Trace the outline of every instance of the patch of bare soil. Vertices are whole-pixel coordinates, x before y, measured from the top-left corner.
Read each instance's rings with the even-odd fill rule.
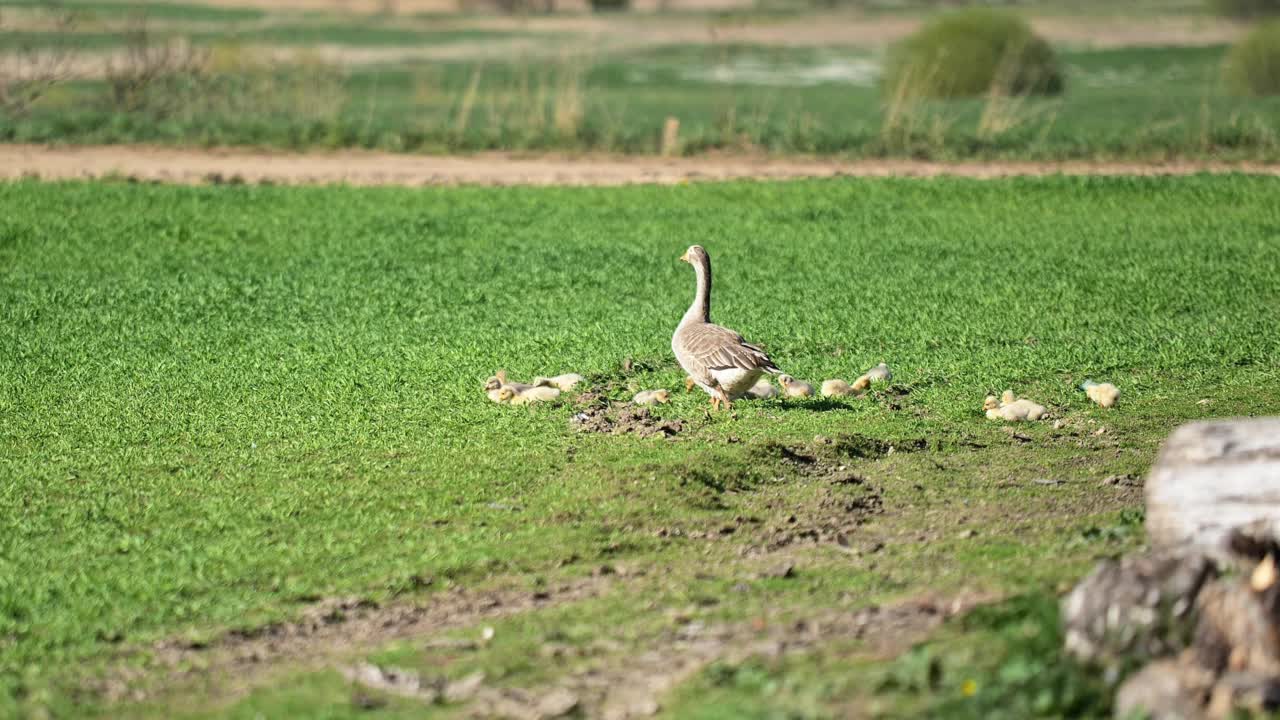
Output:
[[[748,16],[721,18],[703,22],[682,18],[593,15],[555,15],[518,18],[507,16],[479,17],[463,21],[468,27],[507,31],[580,34],[580,39],[605,47],[629,49],[691,43],[734,43],[777,46],[817,47],[836,46],[878,48],[901,39],[921,27],[922,18],[842,12],[801,16],[785,20],[755,18]],[[1230,44],[1247,29],[1244,24],[1210,18],[1174,17],[1094,17],[1031,17],[1033,28],[1054,44],[1100,47],[1169,46]],[[730,0],[703,0],[707,2],[734,2]]]
[[[235,697],[263,679],[262,675],[273,667],[312,668],[331,663],[334,657],[379,647],[401,638],[424,637],[483,621],[599,596],[616,575],[581,579],[540,590],[500,588],[483,591],[464,589],[444,591],[430,596],[422,604],[379,604],[356,598],[326,598],[312,604],[296,620],[231,631],[209,640],[193,640],[179,637],[160,641],[147,650],[159,668],[141,668],[128,656],[102,677],[87,684],[84,689],[109,701],[142,701],[161,688],[165,690],[204,682],[218,684],[221,698]]]
[[[859,459],[882,457],[898,450],[893,444],[861,435],[841,435],[834,438],[819,437],[811,444],[789,445],[769,442],[751,450],[751,467],[784,476],[817,484],[816,490],[801,500],[789,489],[790,483],[763,489],[777,496],[764,503],[769,510],[767,516],[740,515],[717,527],[662,527],[655,532],[658,537],[711,541],[733,539],[741,544],[741,554],[745,556],[769,555],[791,546],[828,545],[852,554],[860,554],[864,548],[855,548],[860,528],[872,518],[884,512],[883,489],[853,469],[853,462]],[[918,449],[924,445],[909,444],[904,450]]]
[[[708,625],[699,620],[675,617],[673,626],[647,647],[600,656],[571,658],[574,670],[549,685],[537,687],[498,687],[481,689],[470,709],[470,716],[478,718],[507,718],[511,720],[544,720],[576,712],[586,717],[620,720],[652,716],[661,710],[664,696],[714,662],[739,663],[754,657],[770,659],[812,651],[821,646],[845,640],[861,640],[876,656],[891,657],[918,641],[948,618],[966,611],[984,600],[975,596],[962,596],[947,600],[920,599],[885,607],[874,607],[854,612],[845,611],[827,612],[797,621],[763,617],[744,624]]]
[[[570,426],[580,432],[612,434],[613,435],[634,434],[640,437],[660,436],[665,437],[674,437],[685,430],[687,423],[679,419],[664,420],[653,415],[648,407],[639,406],[629,402],[611,403],[595,401],[573,415],[570,420]]]
[[[1027,162],[947,163],[904,160],[849,161],[728,156],[709,156],[685,158],[550,155],[530,158],[504,153],[488,153],[466,156],[433,156],[351,151],[300,154],[239,150],[201,150],[130,146],[74,146],[0,145],[0,179],[37,178],[47,180],[122,178],[132,181],[189,184],[241,183],[383,185],[474,185],[497,186],[529,185],[610,186],[643,183],[658,184],[745,179],[773,180],[845,176],[876,177],[904,176],[911,177],[959,176],[986,179],[1012,176],[1081,175],[1184,175],[1205,172],[1238,172],[1280,176],[1280,165],[1253,163],[1180,162],[1160,163]]]

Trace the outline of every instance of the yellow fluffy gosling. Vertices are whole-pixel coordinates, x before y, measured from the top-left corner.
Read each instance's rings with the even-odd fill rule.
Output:
[[[568,373],[550,377],[536,377],[532,383],[536,386],[549,386],[557,388],[563,392],[572,392],[575,386],[584,380],[584,377],[576,373]]]
[[[812,397],[814,393],[812,385],[796,379],[789,375],[783,374],[778,377],[779,382],[782,386],[785,397],[793,398],[808,397]]]
[[[854,392],[861,393],[866,391],[870,388],[871,380],[869,376],[864,374],[855,380],[851,387]]]
[[[637,392],[633,398],[634,403],[640,405],[651,405],[667,403],[670,399],[670,391],[666,389],[656,389]]]
[[[760,378],[747,393],[747,398],[762,399],[772,398],[778,396],[778,391],[767,378]]]
[[[821,393],[823,397],[838,397],[849,396],[853,394],[854,390],[848,383],[841,379],[830,379],[824,381],[821,386]]]
[[[532,387],[532,385],[508,382],[505,370],[499,369],[494,375],[487,379],[484,388],[488,397],[493,401],[499,403],[509,402],[511,398],[502,399],[500,391],[504,388],[510,388],[512,391],[512,396],[517,395],[523,391]]]
[[[558,388],[546,386],[532,386],[515,393],[509,402],[514,405],[523,405],[546,401],[557,400],[561,392]]]
[[[1114,385],[1110,383],[1096,383],[1092,381],[1086,381],[1081,387],[1085,391],[1088,398],[1103,408],[1109,408],[1115,405],[1119,395],[1119,389]]]
[[[1013,422],[1022,421],[1036,421],[1047,415],[1047,410],[1044,406],[1027,399],[1016,399],[1012,391],[1007,390],[1002,394],[1000,402],[997,407],[994,396],[988,396],[984,402],[984,409],[989,419]]]
[[[494,376],[489,378],[484,385],[484,389],[488,398],[495,403],[504,403],[510,401],[510,396],[504,397],[503,392],[504,387],[501,381],[498,377]],[[509,394],[514,396],[514,391]]]

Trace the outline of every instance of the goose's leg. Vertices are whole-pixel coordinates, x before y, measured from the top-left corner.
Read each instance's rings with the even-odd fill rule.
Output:
[[[710,384],[709,393],[711,396],[711,403],[712,409],[719,409],[725,398],[722,388],[721,388],[718,380],[713,377]]]
[[[717,384],[716,388],[722,408],[726,410],[732,411],[732,407],[730,399],[724,389]]]

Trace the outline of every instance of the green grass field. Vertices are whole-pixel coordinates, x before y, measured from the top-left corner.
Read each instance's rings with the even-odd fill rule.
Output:
[[[536,650],[553,639],[607,665],[670,639],[673,617],[742,628],[754,618],[802,618],[911,598],[973,592],[1011,600],[893,663],[853,638],[832,638],[797,656],[715,664],[662,698],[670,717],[827,717],[849,707],[953,707],[964,681],[976,678],[977,694],[957,706],[987,718],[994,707],[1106,711],[1094,678],[1023,646],[1054,647],[1052,596],[1098,558],[1141,542],[1141,490],[1100,483],[1106,476],[1144,474],[1167,431],[1190,418],[1279,413],[1280,186],[1274,178],[1204,176],[1178,179],[856,180],[590,189],[369,189],[9,183],[0,191],[0,472],[0,702],[0,715],[49,708],[56,716],[214,714],[238,716],[414,714],[410,700],[362,710],[326,655],[232,672],[237,690],[173,681],[153,650],[158,639],[185,638],[196,647],[297,614],[319,598],[354,595],[393,607],[457,590],[526,593],[588,578],[606,561],[638,571],[605,577],[599,596],[493,620],[495,642],[467,654],[409,642],[346,650],[455,676],[480,668],[495,687],[534,687],[588,660],[547,665]],[[706,415],[706,397],[680,392],[655,414],[686,425],[672,440],[575,432],[572,405],[523,408],[490,404],[479,386],[499,366],[518,378],[576,370],[613,400],[683,379],[669,351],[669,335],[692,295],[692,272],[675,258],[693,241],[707,246],[716,265],[715,318],[765,345],[783,368],[801,378],[853,377],[882,359],[896,370],[892,384],[861,399],[739,402],[736,417]],[[1014,438],[979,413],[983,396],[1008,387],[1051,406],[1065,427],[1034,423]],[[107,705],[99,680],[119,676],[122,664],[145,693],[140,704]],[[1087,377],[1114,381],[1125,393],[1115,410],[1095,409],[1075,387]],[[941,683],[918,683],[921,652],[942,658]],[[760,574],[783,559],[795,564],[794,578]],[[832,526],[859,552],[835,546]],[[476,624],[447,628],[473,638]]]

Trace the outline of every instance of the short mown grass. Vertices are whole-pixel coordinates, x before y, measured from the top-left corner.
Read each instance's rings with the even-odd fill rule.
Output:
[[[0,664],[0,712],[49,706],[63,716],[94,707],[77,683],[123,650],[144,654],[157,637],[251,626],[290,615],[318,596],[352,593],[385,601],[417,593],[415,576],[451,585],[585,570],[602,559],[654,565],[653,591],[624,598],[637,617],[686,600],[693,583],[731,584],[737,545],[753,542],[746,531],[713,546],[661,536],[661,528],[712,529],[736,516],[800,513],[830,493],[882,489],[884,510],[864,531],[887,540],[880,561],[819,553],[807,580],[713,608],[723,620],[741,620],[757,603],[811,610],[853,591],[862,603],[929,592],[1051,593],[1097,557],[1141,542],[1120,514],[1139,501],[1097,481],[1109,474],[1142,475],[1167,431],[1191,417],[1279,413],[1280,189],[1271,177],[1204,177],[1173,179],[857,180],[591,189],[371,189],[8,183],[0,191],[0,450]],[[705,418],[705,397],[681,393],[659,413],[691,424],[675,441],[575,434],[569,407],[504,408],[486,401],[479,385],[499,366],[517,377],[576,370],[621,398],[642,387],[676,387],[683,377],[670,355],[669,335],[692,294],[692,274],[675,258],[694,241],[709,248],[716,267],[715,317],[766,346],[781,366],[801,378],[852,377],[884,359],[905,392],[843,402],[740,402],[736,418]],[[831,489],[786,470],[767,448],[847,433],[920,450],[849,461],[869,484]],[[983,395],[1009,387],[1051,406],[1078,430],[1028,427],[1029,444],[1011,439],[979,414]],[[1088,377],[1116,382],[1125,393],[1114,411],[1092,408],[1075,386]],[[528,670],[518,642],[479,661],[514,683]],[[580,624],[608,633],[616,608],[578,615]],[[275,698],[246,700],[283,713]],[[1045,475],[1065,480],[1057,487],[1030,482]]]

